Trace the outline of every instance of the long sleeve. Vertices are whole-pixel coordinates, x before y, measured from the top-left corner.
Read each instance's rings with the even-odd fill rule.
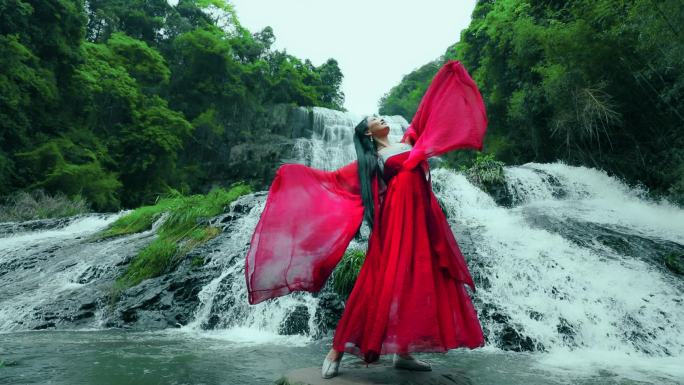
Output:
[[[413,143],[413,147],[409,156],[403,165],[403,169],[411,169],[428,158],[459,148],[471,148],[481,151],[488,121],[484,103],[476,84],[459,61],[452,60],[446,63],[436,74],[421,101],[417,111],[402,138],[402,143],[409,137]]]
[[[246,258],[245,275],[250,305],[298,290],[313,292],[319,291],[343,255],[348,245],[361,224],[363,211],[358,174],[358,162],[354,161],[334,171],[325,171],[298,164],[283,164],[277,171],[268,193],[265,205],[251,239],[251,243]],[[377,196],[377,183],[373,183],[374,189]]]

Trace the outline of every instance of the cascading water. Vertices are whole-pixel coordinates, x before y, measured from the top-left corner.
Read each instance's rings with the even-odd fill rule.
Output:
[[[475,279],[477,291],[471,294],[487,337],[487,347],[478,350],[500,362],[501,351],[518,351],[540,367],[564,370],[571,376],[600,372],[606,368],[631,380],[653,383],[684,383],[684,323],[684,281],[664,266],[663,255],[684,253],[684,211],[666,202],[653,202],[641,188],[633,188],[599,170],[557,163],[545,164],[532,163],[504,168],[508,204],[504,206],[468,180],[463,173],[443,168],[432,168],[432,187],[444,208]],[[75,304],[93,303],[81,311],[87,323],[74,319],[75,325],[102,329],[103,309],[98,296],[89,297],[104,277],[113,278],[127,260],[149,241],[154,231],[98,242],[85,242],[83,238],[109,224],[123,213],[86,215],[55,222],[37,230],[23,224],[0,224],[0,332],[49,327],[53,313]],[[240,346],[277,342],[289,347],[304,346],[320,335],[321,298],[311,293],[297,292],[252,306],[248,304],[244,278],[244,257],[266,197],[265,191],[240,198],[231,205],[231,211],[212,220],[225,231],[201,252],[208,262],[200,268],[212,272],[200,289],[193,318],[173,333],[204,342],[206,336]],[[312,109],[312,137],[296,139],[291,161],[331,171],[355,160],[351,129],[363,118],[359,115],[316,108]],[[391,142],[397,142],[408,124],[402,117],[389,117]],[[353,241],[350,247],[364,249],[366,244]],[[24,321],[38,317],[39,324]],[[465,355],[458,358],[477,364]]]
[[[569,361],[576,367],[581,356],[608,363],[625,362],[637,367],[660,366],[677,375],[682,374],[673,363],[684,355],[684,335],[682,331],[684,282],[664,267],[662,256],[669,252],[681,253],[684,248],[684,211],[665,202],[650,202],[641,190],[632,188],[601,171],[559,163],[547,164],[528,163],[524,165],[505,167],[506,183],[512,205],[507,207],[498,206],[491,197],[468,181],[462,173],[440,168],[432,170],[433,189],[447,211],[457,238],[467,255],[478,289],[473,295],[487,336],[488,348],[544,352],[544,361],[561,366]],[[243,278],[244,252],[263,205],[262,201],[237,223],[226,250],[241,257],[219,262],[224,273],[201,292],[202,303],[191,329],[208,324],[212,316],[224,319],[225,332],[233,336],[266,332],[275,335],[288,315],[304,306],[310,332],[314,330],[317,299],[309,293],[297,293],[253,306],[247,305]],[[320,169],[332,170],[356,159],[350,134],[362,116],[321,109],[315,111],[313,138],[299,138],[295,148],[295,161]],[[408,124],[403,118],[390,118],[391,141],[397,142]],[[223,288],[228,278],[230,288]],[[365,245],[351,244],[357,249]]]
[[[232,222],[226,230],[232,235],[219,246],[226,258],[213,258],[209,268],[220,269],[223,273],[203,288],[199,295],[201,303],[197,310],[195,319],[184,328],[188,330],[198,331],[211,328],[214,335],[218,334],[232,339],[251,338],[284,338],[290,341],[296,339],[302,342],[310,341],[310,337],[318,335],[318,324],[316,314],[319,309],[319,300],[314,295],[304,292],[297,292],[252,306],[248,304],[244,276],[244,257],[252,234],[264,206],[266,195],[263,195],[247,214]],[[293,162],[300,163],[323,170],[334,170],[356,159],[352,138],[353,128],[362,120],[363,116],[321,108],[313,107],[313,117],[312,138],[297,138],[293,154]],[[388,116],[387,120],[391,127],[390,141],[398,141],[408,124],[404,118]],[[298,318],[300,324],[304,317],[306,325],[300,325],[288,333],[283,331],[283,326],[290,317]],[[362,250],[365,246],[354,241],[349,246]],[[296,331],[302,334],[292,336],[282,336]],[[365,225],[362,231],[369,232]],[[234,203],[240,205],[240,200]]]
[[[153,233],[155,229],[127,237],[101,242],[89,242],[84,239],[103,228],[127,212],[123,211],[115,214],[89,214],[63,219],[25,222],[21,224],[2,224],[3,230],[0,239],[0,331],[52,328],[62,311],[78,315],[72,322],[87,321],[92,328],[100,324],[99,317],[101,310],[99,300],[93,293],[103,277],[113,275],[120,264],[134,252]],[[40,227],[39,231],[29,229]]]
[[[433,170],[434,192],[442,199],[458,233],[463,231],[472,247],[471,268],[479,286],[475,297],[490,342],[506,348],[542,351],[543,362],[578,371],[582,365],[616,364],[641,370],[658,367],[678,376],[684,376],[680,363],[684,350],[682,295],[684,291],[684,282],[665,268],[662,257],[667,252],[681,253],[684,248],[684,211],[666,203],[649,202],[642,193],[595,169],[569,166],[561,163],[547,164],[530,163],[505,169],[506,182],[515,204],[510,208],[499,207],[490,196],[468,182],[462,174],[443,169]]]
[[[491,197],[473,185],[460,173],[444,169],[433,169],[433,182],[435,193],[445,205],[460,241],[468,244],[472,270],[479,283],[478,290],[474,295],[490,345],[508,349],[549,352],[548,357],[566,357],[573,351],[610,360],[630,356],[645,366],[651,364],[654,357],[681,357],[684,352],[684,337],[680,320],[684,319],[683,282],[663,267],[662,255],[667,252],[681,252],[684,248],[684,211],[668,204],[648,202],[642,193],[597,170],[560,164],[529,164],[504,168],[513,206],[509,208],[498,206]],[[350,132],[361,116],[321,110],[316,112],[313,138],[298,140],[296,147],[297,160],[313,167],[330,170],[352,161],[355,156]],[[316,301],[310,294],[297,294],[253,307],[242,305],[237,313],[245,316],[238,326],[276,332],[288,313],[298,306],[307,307],[312,331]],[[241,277],[243,260],[236,260],[224,269],[226,276],[238,275],[228,297],[220,300],[245,304],[246,295]],[[247,223],[241,224],[240,244],[245,245],[263,206],[256,206],[244,219]],[[397,141],[408,123],[401,118],[392,120],[392,141]],[[215,283],[203,292],[203,309],[216,300]]]

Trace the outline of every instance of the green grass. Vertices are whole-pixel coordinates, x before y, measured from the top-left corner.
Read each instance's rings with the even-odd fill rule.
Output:
[[[344,255],[333,272],[332,285],[334,291],[346,299],[348,297],[352,290],[361,267],[365,259],[365,251],[356,249],[351,249],[346,251]]]
[[[202,224],[201,219],[210,218],[224,212],[227,205],[239,197],[251,192],[250,186],[240,183],[227,189],[215,188],[205,195],[197,195],[185,196],[175,191],[168,196],[161,199],[154,205],[141,207],[120,218],[95,237],[104,238],[140,232],[151,229],[155,221],[166,212],[167,216],[164,221],[156,230],[157,238],[140,251],[133,259],[125,272],[117,279],[110,292],[110,302],[115,302],[123,290],[136,285],[146,279],[158,276],[174,269],[180,261],[191,249],[213,238],[220,233],[220,229]],[[193,266],[202,265],[193,259]]]
[[[203,257],[199,256],[195,256],[192,260],[192,266],[195,267],[199,267],[204,265],[205,261]]]

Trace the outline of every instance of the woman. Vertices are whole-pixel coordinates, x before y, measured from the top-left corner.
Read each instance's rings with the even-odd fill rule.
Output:
[[[380,355],[394,353],[394,367],[412,370],[431,370],[429,363],[411,358],[410,352],[444,352],[457,347],[475,348],[484,345],[482,329],[464,285],[475,287],[464,259],[431,187],[427,158],[458,148],[470,148],[481,150],[487,122],[484,104],[476,86],[459,61],[450,61],[443,66],[433,80],[400,143],[389,143],[388,138],[389,127],[384,120],[374,117],[365,119],[355,127],[354,138],[357,160],[335,171],[324,171],[297,164],[287,164],[280,167],[271,186],[265,207],[255,231],[247,256],[245,272],[250,304],[299,290],[318,292],[338,262],[364,218],[371,229],[366,257],[336,329],[332,348],[323,361],[322,376],[329,379],[338,374],[342,353],[348,352],[358,356],[368,364],[377,361]]]

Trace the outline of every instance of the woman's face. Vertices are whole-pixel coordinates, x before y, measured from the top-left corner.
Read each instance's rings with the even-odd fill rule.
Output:
[[[365,135],[372,135],[378,137],[384,137],[388,135],[390,130],[389,126],[385,120],[377,116],[374,115],[367,118],[368,128]]]

